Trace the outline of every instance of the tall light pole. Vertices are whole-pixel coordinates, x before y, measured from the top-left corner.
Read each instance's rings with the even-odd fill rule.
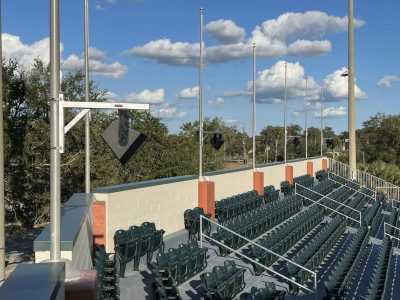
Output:
[[[284,77],[284,162],[286,165],[287,159],[287,62],[285,62],[284,68],[285,66]]]
[[[256,76],[256,45],[254,42],[252,46],[253,54],[253,72],[252,93],[252,132],[253,152],[253,160],[252,165],[254,171],[256,168],[256,82],[255,84]]]
[[[58,110],[60,91],[60,54],[59,13],[59,0],[51,0],[50,11],[50,211],[51,233],[51,238],[50,257],[51,261],[57,261],[61,259],[60,252],[60,183],[60,156],[58,138]]]
[[[306,102],[307,102],[308,90],[308,78],[306,78],[305,83],[305,97],[304,101],[305,125],[305,157],[307,160],[308,156],[308,112]]]
[[[0,125],[0,282],[5,279],[5,211],[4,188],[4,150],[3,123],[3,77],[2,79],[3,71],[3,67],[2,44],[2,25],[1,27],[2,19],[2,10],[1,8],[2,4],[0,0],[0,64]]]
[[[203,16],[204,11],[203,8],[200,8],[200,41],[199,50],[198,83],[198,93],[199,93],[198,97],[199,131],[199,181],[203,180],[203,89],[202,85],[203,59],[203,25],[204,19],[203,21],[204,15]]]
[[[89,87],[90,83],[89,64],[89,4],[89,0],[84,0],[84,59],[85,81],[85,101],[88,102],[90,101],[90,94]],[[91,188],[90,167],[90,112],[85,115],[85,193],[90,193]]]
[[[320,151],[320,155],[322,158],[323,154],[323,150],[324,138],[323,127],[324,109],[323,103],[324,97],[324,89],[323,87],[321,91],[320,112],[320,126],[321,134]]]
[[[354,78],[355,74],[354,59],[354,28],[353,5],[353,0],[348,0],[348,120],[349,142],[349,156],[350,176],[353,180],[356,176],[356,172],[357,168],[356,163],[356,142],[355,119],[355,93]]]

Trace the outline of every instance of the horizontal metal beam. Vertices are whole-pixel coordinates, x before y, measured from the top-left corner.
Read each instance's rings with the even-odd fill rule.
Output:
[[[147,110],[151,109],[149,104],[141,103],[127,103],[105,102],[92,102],[72,101],[60,101],[60,104],[65,108],[89,109],[116,109],[139,110]]]

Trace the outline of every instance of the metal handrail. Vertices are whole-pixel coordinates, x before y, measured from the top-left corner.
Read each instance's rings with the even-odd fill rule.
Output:
[[[342,213],[339,211],[325,205],[319,202],[324,198],[322,198],[317,201],[314,200],[297,192],[296,183],[295,188],[295,194],[300,196],[310,201],[314,202],[314,204],[317,204],[322,206],[339,214],[360,224],[360,227],[362,222],[361,219],[361,212],[352,208],[352,207],[346,205],[342,203],[332,199],[328,197],[324,197],[326,198],[324,199],[328,199],[337,203],[339,203],[340,207],[344,206],[351,209],[359,214],[359,220],[354,219],[354,218]],[[318,193],[317,193],[318,192],[313,191],[314,192],[317,194],[322,195]],[[312,190],[309,189],[307,188],[305,189],[312,191]]]
[[[348,188],[356,192],[357,193],[361,194],[376,201],[376,196],[375,198],[367,194],[353,188],[345,184],[343,184],[340,182],[333,179],[329,178],[329,174],[328,176],[328,180],[330,180]]]
[[[242,257],[243,257],[256,264],[284,279],[291,282],[297,286],[310,292],[316,292],[317,288],[317,273],[300,265],[293,261],[255,242],[222,225],[221,225],[214,221],[200,214],[200,247],[203,248],[203,236],[208,239],[229,250]],[[262,264],[252,259],[241,252],[234,249],[210,237],[203,233],[202,221],[204,219],[213,224],[241,238],[251,244],[258,247],[271,254],[276,256],[281,259],[296,266],[305,271],[313,275],[314,279],[314,286],[315,290],[314,291],[305,286],[302,285],[297,282]]]
[[[328,179],[332,180],[334,179],[329,178],[329,174],[332,174],[338,177],[351,183],[355,184],[372,192],[375,194],[376,194],[376,191],[367,187],[366,186],[354,181],[350,180],[349,179],[342,176],[336,174],[332,172],[328,172]],[[366,195],[370,197],[372,196]],[[340,183],[339,181],[338,183]]]
[[[400,241],[400,238],[397,237],[390,234],[386,232],[386,226],[392,227],[393,228],[399,231],[400,233],[400,228],[397,227],[390,224],[386,222],[384,222],[384,235],[386,235],[393,239],[398,239],[396,240]]]

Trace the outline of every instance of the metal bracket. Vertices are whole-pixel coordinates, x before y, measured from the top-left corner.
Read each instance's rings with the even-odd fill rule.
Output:
[[[58,123],[59,141],[58,139],[59,151],[60,153],[64,153],[64,149],[65,135],[87,114],[93,109],[97,109],[130,110],[150,110],[150,104],[132,103],[126,103],[104,102],[93,102],[71,101],[65,101],[64,96],[60,94],[58,103],[59,125]],[[64,109],[69,109],[82,109],[66,126],[64,123]]]

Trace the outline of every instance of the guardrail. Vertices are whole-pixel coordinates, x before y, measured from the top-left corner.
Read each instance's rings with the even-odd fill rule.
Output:
[[[251,240],[216,222],[200,214],[200,247],[203,248],[203,237],[229,250],[239,256],[259,266],[283,279],[287,281],[292,283],[298,287],[309,292],[314,293],[317,291],[317,273],[304,267],[289,259],[271,250],[266,248],[259,244]],[[313,286],[314,284],[314,290],[310,289],[309,287],[305,286],[290,278],[260,263],[244,254],[238,250],[236,250],[207,235],[203,233],[203,219],[218,227],[246,241],[250,244],[259,248],[287,262],[296,266],[312,275],[314,279]]]
[[[347,178],[355,178],[360,185],[374,190],[380,189],[385,191],[388,198],[396,200],[400,200],[400,188],[394,184],[380,178],[365,171],[357,170],[355,176],[350,176],[350,167],[346,164],[335,160],[329,157],[329,169],[333,174],[341,176]]]
[[[400,228],[397,227],[390,224],[386,222],[384,222],[384,236],[388,235],[391,239],[395,239],[399,241],[400,241],[400,238],[392,235],[393,234],[389,234],[386,230],[387,225],[388,226],[395,229],[396,230],[400,233]]]
[[[374,193],[375,197],[369,195],[365,193],[355,189],[350,186],[346,184],[344,184],[334,179],[329,177],[329,175],[334,174],[330,172],[328,172],[328,176],[328,180],[330,180],[348,188],[371,199],[376,201],[376,191],[374,191],[368,188],[364,187],[362,188],[365,188],[369,190]],[[355,182],[335,174],[334,175],[349,182],[353,184],[355,184],[361,187],[362,187],[359,183]]]
[[[296,183],[295,184],[295,195],[298,195],[308,200],[326,208],[343,216],[348,219],[350,219],[361,225],[362,221],[362,216],[361,211],[359,211],[345,204],[335,200],[325,195],[319,193],[300,184]],[[339,208],[344,207],[348,208],[353,211],[357,213],[359,216],[359,220],[356,219],[352,217],[342,213],[339,211],[321,203],[319,202],[323,200],[323,199],[327,199],[335,203],[339,204]],[[297,192],[297,186],[298,186],[304,189],[312,192],[322,197],[318,200],[316,201],[308,197]]]

